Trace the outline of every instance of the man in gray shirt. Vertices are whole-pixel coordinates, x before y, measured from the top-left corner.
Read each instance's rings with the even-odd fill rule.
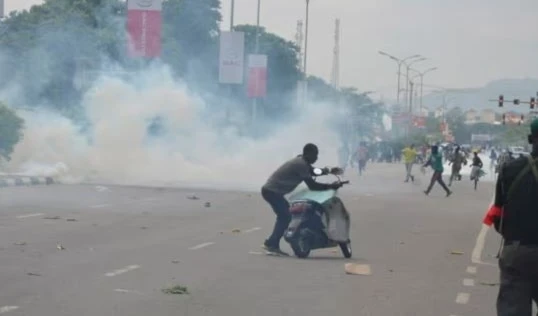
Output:
[[[313,178],[314,174],[312,165],[317,161],[319,152],[317,146],[313,144],[306,144],[303,149],[303,154],[292,159],[285,163],[273,173],[262,188],[261,192],[264,200],[270,204],[277,217],[272,235],[264,242],[263,248],[269,252],[280,255],[289,255],[280,249],[280,240],[288,226],[291,219],[289,211],[289,204],[284,195],[292,192],[298,185],[304,181],[311,191],[321,191],[340,188],[341,184],[337,182],[330,184],[317,183]],[[329,170],[325,169],[323,174],[328,174]]]

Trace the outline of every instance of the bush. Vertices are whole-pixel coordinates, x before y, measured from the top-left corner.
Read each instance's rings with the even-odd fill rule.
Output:
[[[15,146],[22,138],[22,133],[24,122],[15,112],[15,111],[9,108],[4,104],[0,102],[0,158],[4,159],[9,160]]]

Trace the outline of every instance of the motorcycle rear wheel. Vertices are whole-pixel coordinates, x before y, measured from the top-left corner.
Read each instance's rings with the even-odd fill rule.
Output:
[[[298,258],[302,258],[303,259],[308,257],[311,251],[311,247],[310,242],[307,235],[303,232],[301,232],[298,237],[297,239],[290,243],[290,245],[294,253]]]

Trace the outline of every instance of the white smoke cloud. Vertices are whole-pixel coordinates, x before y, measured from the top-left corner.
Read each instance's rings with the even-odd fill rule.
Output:
[[[308,142],[316,143],[320,148],[320,165],[333,165],[337,163],[336,152],[340,144],[337,134],[330,129],[331,105],[319,104],[309,104],[307,108],[296,111],[298,116],[288,124],[280,124],[269,137],[258,139],[241,135],[238,129],[221,127],[216,123],[214,109],[223,108],[220,104],[205,104],[203,100],[190,92],[186,85],[175,80],[165,66],[156,66],[142,73],[135,74],[128,80],[103,75],[84,96],[82,103],[91,128],[84,131],[72,121],[57,114],[42,110],[21,113],[24,117],[26,126],[24,139],[17,145],[7,171],[42,176],[54,176],[66,182],[89,181],[118,184],[187,186],[221,188],[258,189],[274,169],[286,160],[300,153],[303,145]],[[165,118],[163,122],[165,132],[157,137],[148,136],[147,130],[149,122],[157,116]]]

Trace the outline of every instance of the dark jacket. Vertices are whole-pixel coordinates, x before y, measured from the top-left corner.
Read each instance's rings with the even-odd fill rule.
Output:
[[[521,157],[505,164],[501,167],[496,187],[496,193],[494,207],[502,210],[501,215],[496,221],[495,225],[497,229],[507,241],[518,241],[524,244],[538,245],[538,181],[536,177],[529,166],[529,162],[527,157]],[[533,153],[534,165],[538,167],[538,153]],[[522,173],[521,179],[517,182],[516,179]]]

